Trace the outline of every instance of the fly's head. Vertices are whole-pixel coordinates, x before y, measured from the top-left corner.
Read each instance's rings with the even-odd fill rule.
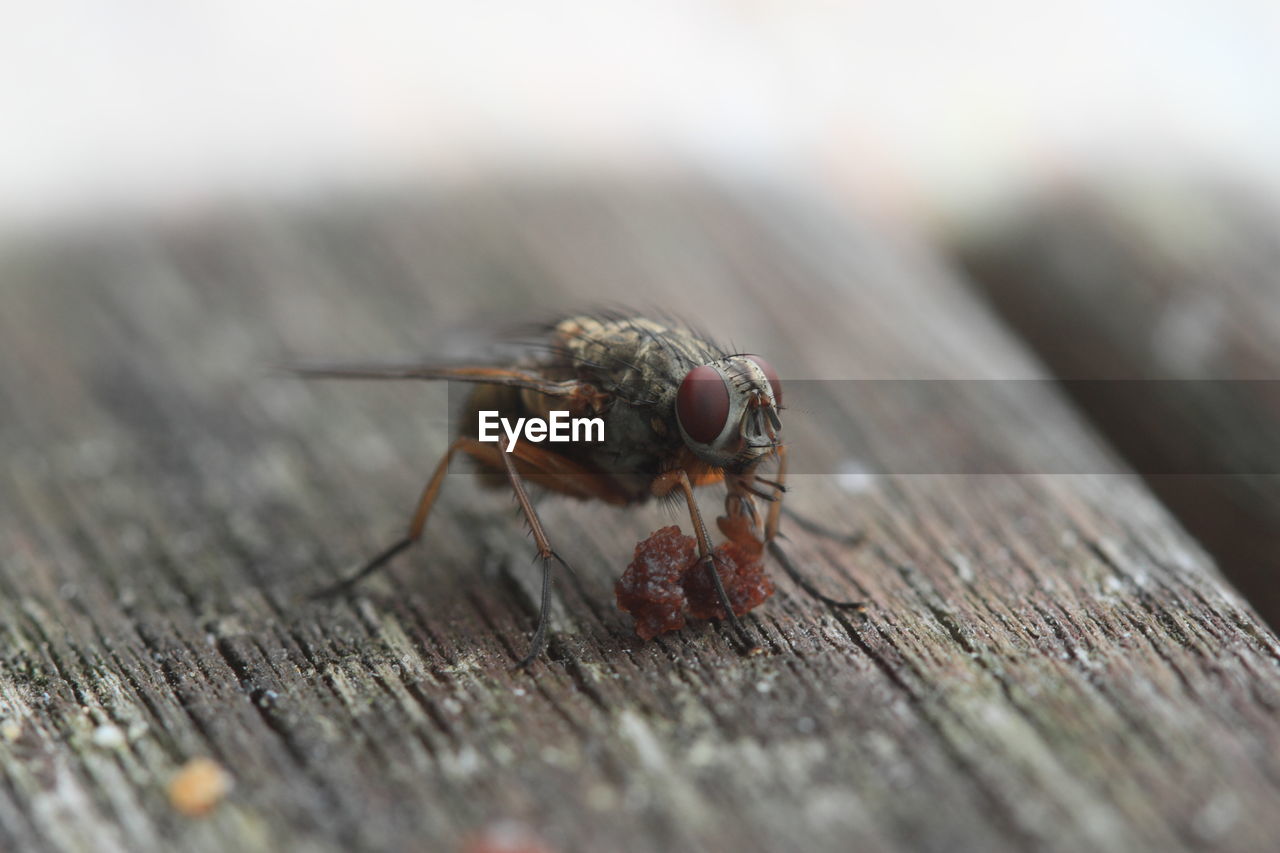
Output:
[[[733,473],[744,473],[773,452],[781,443],[781,423],[778,412],[781,407],[781,386],[776,371],[762,358],[755,355],[734,355],[691,369],[682,381],[676,396],[676,419],[683,439],[692,452],[705,462]]]

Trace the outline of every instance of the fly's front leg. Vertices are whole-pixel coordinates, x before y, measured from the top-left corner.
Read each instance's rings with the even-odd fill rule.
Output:
[[[774,499],[770,504],[767,514],[764,535],[765,546],[770,546],[777,535],[786,487],[785,485],[787,469],[786,449],[784,444],[779,444],[776,449],[776,454],[778,458],[778,466],[775,478],[771,484],[775,488]]]
[[[780,445],[776,451],[780,457],[778,480],[768,480],[757,475],[754,470],[744,474],[727,477],[728,490],[725,500],[725,516],[717,520],[722,530],[732,541],[741,545],[746,544],[748,538],[753,539],[756,550],[762,550],[777,534],[778,516],[786,489],[784,484],[785,474],[785,458],[783,449]],[[762,518],[755,501],[756,497],[769,503],[768,515]],[[771,490],[767,492],[762,486]]]
[[[728,620],[739,637],[745,653],[753,654],[761,649],[750,637],[735,613],[715,564],[715,559],[706,527],[695,499],[687,472],[682,469],[675,469],[658,476],[651,485],[654,496],[663,497],[679,489],[682,493],[689,511],[699,549],[699,560],[710,574],[719,603],[726,613]]]
[[[765,536],[766,544],[778,536],[780,517],[783,513],[803,530],[847,546],[860,545],[864,539],[862,532],[848,533],[837,531],[805,516],[782,502],[786,491],[786,453],[784,445],[779,445],[776,452],[779,458],[778,471],[774,480],[755,477],[756,482],[761,482],[774,489],[773,496],[766,525]]]
[[[791,579],[807,593],[816,599],[830,606],[862,612],[866,610],[864,602],[835,599],[821,592],[796,568],[778,542],[780,520],[783,510],[783,496],[786,490],[786,455],[785,446],[780,444],[776,450],[779,460],[778,471],[772,484],[775,488],[775,500],[770,503],[765,525],[764,541],[767,548]]]

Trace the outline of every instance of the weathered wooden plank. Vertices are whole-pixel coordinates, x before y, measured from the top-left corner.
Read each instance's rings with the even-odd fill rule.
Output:
[[[305,593],[350,567],[398,532],[422,479],[447,440],[446,391],[426,386],[305,385],[267,376],[261,368],[285,355],[390,356],[453,349],[473,318],[546,316],[587,303],[645,302],[678,312],[769,356],[787,379],[1037,377],[1025,354],[922,246],[839,217],[815,199],[791,194],[613,186],[590,189],[508,188],[374,201],[330,213],[249,209],[205,219],[108,229],[5,253],[2,309],[0,571],[0,809],[5,847],[61,849],[449,849],[498,820],[516,820],[556,849],[1266,849],[1280,822],[1272,805],[1280,785],[1280,645],[1132,476],[799,476],[791,500],[829,523],[863,528],[869,544],[853,549],[791,531],[793,555],[831,592],[873,602],[866,620],[828,611],[779,578],[779,593],[748,620],[768,653],[743,660],[722,625],[700,625],[642,644],[612,604],[612,583],[643,534],[677,516],[544,500],[539,511],[578,576],[563,582],[548,659],[526,673],[509,668],[524,649],[537,602],[530,548],[510,501],[455,475],[422,547],[345,602],[306,603]],[[952,438],[985,470],[1035,470],[1045,446],[1114,466],[1063,400],[1037,386],[992,401],[995,435]],[[876,461],[877,415],[810,384],[812,406],[788,411],[789,439],[846,460]],[[236,778],[230,798],[203,820],[170,808],[164,784],[194,755],[214,757]],[[937,415],[921,396],[920,424]]]
[[[1089,380],[1128,380],[1121,383],[1077,381],[1065,386],[1163,500],[1216,558],[1224,571],[1272,625],[1280,623],[1280,361],[1280,206],[1260,193],[1204,185],[1155,187],[1117,180],[1106,187],[1080,188],[1058,196],[1025,202],[1004,227],[993,228],[960,248],[966,265],[999,310],[1060,376]]]

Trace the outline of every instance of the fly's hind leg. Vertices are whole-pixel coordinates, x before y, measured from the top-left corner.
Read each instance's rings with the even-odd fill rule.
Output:
[[[328,598],[342,593],[384,566],[398,554],[416,542],[421,536],[452,459],[459,452],[470,452],[469,444],[475,440],[460,437],[452,443],[441,458],[421,494],[415,511],[406,534],[373,557],[361,568],[353,574],[319,590],[312,594],[313,598]]]
[[[570,567],[551,547],[544,528],[535,511],[515,462],[520,462],[538,482],[555,491],[583,497],[591,497],[615,504],[626,503],[626,497],[575,463],[548,451],[520,442],[512,453],[504,452],[498,445],[464,437],[455,440],[442,457],[422,493],[406,534],[374,557],[354,574],[315,594],[318,598],[342,592],[385,565],[392,558],[418,540],[422,534],[452,458],[458,453],[466,453],[487,466],[505,469],[511,486],[531,528],[537,548],[537,557],[543,563],[540,612],[529,652],[519,663],[520,667],[526,666],[538,657],[545,645],[551,590],[551,564],[553,560],[571,571]]]

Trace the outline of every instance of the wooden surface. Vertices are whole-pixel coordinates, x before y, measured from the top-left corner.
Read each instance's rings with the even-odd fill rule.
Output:
[[[262,368],[286,356],[387,357],[459,352],[493,318],[538,318],[587,304],[658,304],[768,357],[787,378],[1008,378],[1040,375],[1021,347],[925,248],[840,216],[815,199],[785,193],[524,187],[338,205],[337,212],[246,209],[207,219],[107,227],[8,249],[0,273],[0,445],[6,462],[0,496],[0,848],[70,850],[451,850],[500,826],[518,826],[555,850],[1267,850],[1280,832],[1280,644],[1134,476],[855,476],[877,459],[875,414],[842,403],[787,411],[788,441],[830,452],[843,475],[798,477],[790,500],[826,523],[865,531],[868,544],[852,549],[791,530],[791,553],[830,592],[873,602],[866,619],[831,612],[778,577],[779,593],[746,620],[767,653],[741,659],[723,625],[698,624],[648,644],[636,640],[611,591],[637,540],[676,516],[544,499],[541,517],[578,576],[562,583],[548,658],[525,673],[510,668],[525,648],[537,603],[531,548],[511,502],[455,475],[422,546],[347,601],[308,604],[304,597],[399,533],[421,482],[448,438],[447,391],[423,385],[308,385],[271,376]],[[976,462],[1035,471],[1046,449],[1116,465],[1068,404],[1047,390],[995,397],[988,430],[954,450]],[[209,755],[234,776],[234,790],[207,818],[176,813],[165,787],[184,761]],[[914,424],[948,437],[924,401]]]
[[[1123,380],[1117,383],[1073,382],[1065,388],[1146,479],[1152,489],[1217,559],[1222,569],[1271,625],[1280,625],[1280,276],[1280,204],[1258,193],[1209,184],[1154,187],[1117,180],[1105,187],[1082,187],[1061,195],[1028,201],[1009,222],[960,247],[965,265],[1000,312],[1060,377]]]

